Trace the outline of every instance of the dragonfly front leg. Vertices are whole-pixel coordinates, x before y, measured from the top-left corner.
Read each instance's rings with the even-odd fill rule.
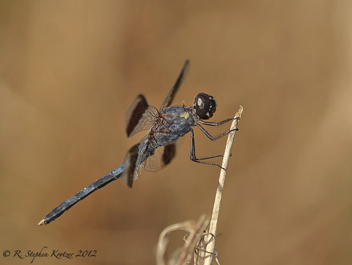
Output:
[[[206,157],[201,158],[197,158],[195,152],[195,145],[194,132],[192,128],[191,129],[191,144],[190,159],[195,162],[209,165],[213,165],[217,166],[222,169],[227,170],[223,168],[219,165],[220,164],[214,163],[203,161],[204,160],[220,157],[223,157],[223,155],[218,155]]]
[[[196,123],[197,127],[211,140],[214,141],[228,134],[233,131],[237,131],[238,129],[236,128],[231,130],[227,130],[227,131],[215,137],[214,137],[207,132],[202,126]]]
[[[230,121],[234,121],[232,120],[237,119],[239,118],[229,118],[225,120],[218,122],[207,122],[202,120],[198,118],[196,119],[198,123],[199,122],[205,125],[214,126],[219,126],[226,123]]]

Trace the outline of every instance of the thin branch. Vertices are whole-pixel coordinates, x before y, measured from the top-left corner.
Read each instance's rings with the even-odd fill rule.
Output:
[[[226,170],[221,169],[218,186],[215,198],[208,234],[205,239],[205,242],[209,242],[206,247],[205,253],[215,253],[215,238],[220,209],[220,207],[223,191],[226,175]],[[222,168],[227,169],[228,164],[232,145],[236,130],[229,134],[226,145],[223,159],[222,164]],[[237,126],[243,112],[243,108],[241,105],[238,111],[235,116],[230,129],[237,129]],[[212,265],[212,260],[214,255],[206,255],[204,265]]]

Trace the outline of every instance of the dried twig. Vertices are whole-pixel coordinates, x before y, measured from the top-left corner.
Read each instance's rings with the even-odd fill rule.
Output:
[[[157,261],[157,265],[161,265],[170,264],[175,265],[188,264],[191,258],[196,245],[202,235],[202,233],[208,224],[209,222],[209,217],[206,217],[206,215],[202,215],[197,222],[193,221],[189,221],[181,223],[171,225],[163,230],[159,237],[156,256]],[[170,259],[166,262],[165,258],[166,254],[166,250],[168,245],[169,239],[169,235],[173,232],[178,230],[184,230],[189,233],[185,241],[186,241],[183,247],[175,251]]]
[[[222,169],[220,173],[219,181],[214,203],[213,210],[209,227],[208,235],[205,236],[205,242],[207,242],[206,249],[205,253],[215,253],[215,237],[217,228],[217,224],[219,215],[220,207],[222,196],[226,175],[226,171]],[[231,149],[233,141],[235,134],[235,130],[229,134],[226,145],[222,164],[222,168],[227,169]],[[243,107],[241,105],[240,108],[236,114],[233,121],[230,129],[234,129],[237,128],[238,122],[241,117],[243,111]],[[213,254],[205,256],[205,261],[204,265],[212,265]]]

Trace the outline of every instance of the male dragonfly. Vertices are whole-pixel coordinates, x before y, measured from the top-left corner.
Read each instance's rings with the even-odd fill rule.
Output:
[[[230,133],[233,130],[229,130],[216,137],[211,136],[200,124],[212,126],[218,126],[234,119],[230,118],[217,123],[204,121],[212,117],[216,109],[216,102],[213,97],[204,93],[199,93],[195,98],[194,105],[187,107],[185,105],[179,106],[170,106],[179,88],[186,77],[189,67],[189,61],[187,60],[184,65],[182,70],[175,83],[158,111],[155,107],[149,105],[143,95],[139,95],[135,100],[129,109],[126,116],[126,128],[127,136],[130,137],[143,130],[149,129],[148,134],[138,143],[131,148],[127,153],[124,161],[120,166],[82,190],[72,197],[68,199],[55,208],[40,221],[37,225],[43,225],[48,224],[53,221],[78,202],[88,196],[95,191],[116,180],[121,178],[126,185],[131,188],[134,181],[140,176],[142,167],[148,171],[158,171],[171,162],[175,155],[176,150],[175,141],[189,132],[191,132],[191,144],[190,159],[195,162],[217,166],[221,168],[218,164],[205,161],[205,160],[217,157],[221,157],[221,155],[199,158],[195,156],[195,145],[194,134],[192,126],[197,126],[209,139],[214,141]]]

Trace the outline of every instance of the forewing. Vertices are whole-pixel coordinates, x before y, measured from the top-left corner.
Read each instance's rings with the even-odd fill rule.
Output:
[[[161,106],[159,110],[160,111],[167,107],[171,105],[176,94],[181,85],[186,77],[188,73],[189,67],[189,62],[190,61],[186,60],[182,70],[176,81],[174,85],[168,94],[166,98]]]
[[[155,151],[153,156],[148,157],[148,158],[145,162],[144,169],[147,171],[158,171],[160,170],[170,163],[176,154],[176,146],[174,142],[170,144],[158,147]]]
[[[144,96],[143,95],[139,95],[132,104],[128,110],[126,116],[126,131],[128,138],[139,132],[143,130],[146,130],[150,128],[154,122],[158,114],[158,112],[153,106],[149,106]]]

